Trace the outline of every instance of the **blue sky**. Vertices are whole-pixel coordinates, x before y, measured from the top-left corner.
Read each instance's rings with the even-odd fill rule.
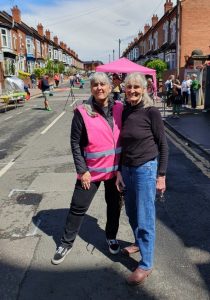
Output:
[[[81,60],[100,60],[104,62],[108,62],[109,58],[113,59],[113,49],[114,51],[114,58],[117,59],[119,51],[119,39],[121,39],[121,53],[133,39],[137,36],[138,32],[143,30],[146,23],[151,24],[151,18],[153,14],[158,14],[159,18],[163,16],[165,0],[99,0],[7,0],[0,0],[0,10],[4,10],[11,15],[11,8],[16,4],[21,11],[21,17],[23,22],[35,28],[39,22],[44,26],[44,30],[49,29],[51,33],[51,37],[57,35],[60,41],[65,43],[76,52]],[[173,0],[174,4],[177,1]]]

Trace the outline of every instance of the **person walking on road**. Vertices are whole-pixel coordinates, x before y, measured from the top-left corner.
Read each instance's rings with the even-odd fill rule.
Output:
[[[55,74],[54,77],[55,84],[56,88],[58,87],[60,79],[59,74]]]
[[[48,80],[48,76],[46,75],[44,75],[42,79],[41,79],[39,83],[39,87],[42,91],[42,92],[44,99],[44,104],[45,110],[49,111],[53,110],[49,107],[49,100],[50,90],[50,86]]]
[[[69,79],[70,83],[70,86],[71,88],[74,87],[74,83],[75,79],[73,75],[70,75]]]
[[[153,102],[147,93],[147,85],[145,77],[138,73],[131,73],[126,77],[125,82],[126,107],[123,112],[122,121],[121,139],[122,149],[120,169],[117,173],[117,177],[116,184],[119,191],[124,189],[125,207],[134,236],[135,242],[121,251],[127,255],[140,251],[141,258],[137,268],[127,279],[128,284],[133,285],[139,284],[145,280],[152,271],[153,267],[155,240],[155,206],[156,188],[159,193],[163,193],[166,188],[166,184],[165,180],[168,154],[168,148],[164,129],[164,125],[159,110],[153,106]]]
[[[116,237],[118,231],[121,206],[121,200],[120,195],[115,184],[119,158],[121,150],[119,139],[121,124],[121,118],[123,107],[122,103],[116,102],[110,97],[111,89],[111,85],[109,79],[105,73],[96,72],[90,79],[92,97],[85,103],[78,106],[74,113],[71,129],[71,146],[75,165],[77,173],[77,179],[63,235],[61,239],[61,244],[59,245],[51,262],[56,265],[63,261],[72,248],[74,242],[84,218],[84,216],[90,205],[92,200],[102,181],[104,182],[105,190],[105,198],[107,205],[107,221],[105,230],[108,247],[111,254],[116,254],[120,251],[120,247]]]

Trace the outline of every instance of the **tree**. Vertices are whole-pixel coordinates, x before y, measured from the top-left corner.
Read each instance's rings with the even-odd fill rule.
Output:
[[[167,63],[160,59],[153,59],[155,60],[150,60],[146,61],[144,65],[149,68],[155,69],[156,71],[156,73],[157,79],[161,79],[163,74],[163,72],[167,70]]]

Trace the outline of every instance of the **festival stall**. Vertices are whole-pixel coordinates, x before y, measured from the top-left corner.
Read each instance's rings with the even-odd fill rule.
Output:
[[[156,70],[149,68],[143,66],[138,64],[134,63],[126,58],[125,59],[124,57],[117,60],[107,64],[96,67],[96,71],[98,72],[102,72],[109,73],[107,72],[114,73],[127,73],[138,72],[144,75],[148,75],[152,76],[155,89],[156,92],[157,88],[156,75]]]

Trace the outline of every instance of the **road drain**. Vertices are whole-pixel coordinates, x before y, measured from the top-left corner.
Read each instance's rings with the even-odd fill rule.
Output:
[[[43,196],[41,194],[33,193],[22,193],[22,194],[17,196],[16,198],[16,202],[21,205],[31,205],[38,206],[41,201]]]

